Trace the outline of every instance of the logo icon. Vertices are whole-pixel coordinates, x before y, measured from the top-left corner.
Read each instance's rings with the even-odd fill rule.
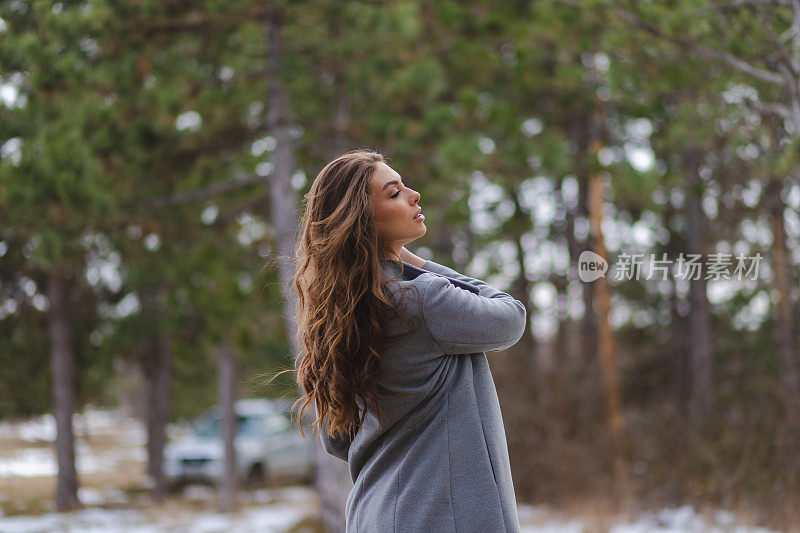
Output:
[[[608,269],[608,263],[603,257],[591,251],[587,250],[580,254],[578,262],[578,272],[580,280],[584,282],[590,282],[604,276]]]

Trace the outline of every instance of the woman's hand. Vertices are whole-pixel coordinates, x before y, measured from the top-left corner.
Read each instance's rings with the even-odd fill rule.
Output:
[[[421,268],[426,260],[417,256],[409,251],[403,246],[400,253],[400,259],[416,267]]]

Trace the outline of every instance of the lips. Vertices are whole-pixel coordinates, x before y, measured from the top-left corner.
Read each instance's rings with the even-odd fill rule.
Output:
[[[412,220],[417,221],[421,221],[425,219],[425,217],[421,212],[421,207],[420,209],[417,213],[413,218]]]

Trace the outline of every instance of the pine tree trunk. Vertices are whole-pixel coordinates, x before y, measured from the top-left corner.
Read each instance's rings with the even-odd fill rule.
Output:
[[[786,422],[793,440],[800,436],[800,378],[798,370],[797,352],[792,329],[792,314],[789,287],[792,285],[788,268],[789,263],[786,242],[784,215],[785,206],[781,197],[781,183],[775,179],[771,179],[767,185],[766,199],[772,222],[773,239],[771,252],[774,266],[773,284],[777,295],[776,338],[781,364],[781,382],[782,396],[786,411]]]
[[[600,381],[598,342],[598,327],[595,303],[594,286],[590,283],[581,283],[584,312],[580,326],[580,343],[581,349],[578,376],[578,387],[581,398],[581,407],[580,411],[581,427],[590,428],[597,414],[596,407],[600,405],[601,391],[598,385]],[[590,130],[586,112],[582,111],[574,116],[570,123],[571,137],[575,150],[576,178],[578,182],[578,200],[574,210],[567,208],[566,215],[566,238],[569,246],[570,264],[576,264],[581,253],[592,248],[589,239],[579,242],[575,234],[577,218],[589,221],[589,170],[588,166]]]
[[[286,305],[293,311],[285,313],[287,332],[293,334],[297,328],[294,307],[295,298],[291,284],[294,273],[294,263],[286,258],[293,258],[298,222],[296,214],[297,202],[297,194],[291,183],[292,176],[296,169],[295,146],[289,131],[290,121],[289,97],[279,80],[282,49],[281,42],[280,25],[277,13],[273,13],[266,23],[270,42],[270,49],[267,86],[268,84],[267,120],[270,133],[276,140],[276,147],[273,153],[273,171],[269,181],[269,188],[271,219],[278,256],[282,259],[279,263],[279,277]]]
[[[514,481],[518,496],[534,492],[541,483],[532,464],[532,455],[536,453],[530,443],[539,437],[535,428],[543,410],[540,408],[543,379],[537,369],[537,359],[538,347],[531,327],[530,294],[532,285],[526,274],[525,260],[526,256],[522,241],[525,230],[530,227],[530,216],[520,207],[518,191],[511,194],[515,204],[515,212],[507,226],[517,250],[516,256],[519,272],[510,285],[508,293],[525,305],[528,319],[519,342],[507,350],[490,359],[490,368],[494,378],[503,415],[512,470],[515,474]]]
[[[613,442],[617,445],[623,428],[623,421],[621,413],[621,403],[616,362],[616,344],[609,320],[610,312],[610,291],[605,277],[601,277],[593,282],[597,304],[597,321],[599,325],[599,346],[602,368],[603,380],[605,385],[607,413],[607,426]],[[602,198],[602,184],[600,174],[594,173],[590,178],[590,190],[593,245],[594,252],[608,260],[608,253],[605,247],[601,226]],[[621,459],[618,447],[615,451],[615,463]]]
[[[619,386],[619,380],[616,360],[617,350],[615,338],[609,321],[611,308],[610,303],[610,291],[606,277],[601,277],[591,283],[594,289],[597,306],[596,310],[599,336],[599,347],[603,380],[605,386],[607,413],[607,427],[612,447],[614,463],[616,488],[620,497],[628,497],[627,467],[622,448],[622,440],[624,427]],[[609,257],[605,244],[602,228],[603,185],[601,174],[596,170],[590,171],[588,185],[591,235],[593,251],[608,261]],[[596,156],[602,146],[601,134],[604,116],[601,103],[597,102],[598,107],[592,118],[590,149],[592,160],[596,160]]]
[[[269,128],[276,141],[276,149],[274,153],[274,168],[270,183],[270,193],[271,217],[275,233],[277,252],[280,258],[293,258],[298,222],[295,213],[297,205],[297,194],[291,186],[291,177],[296,168],[294,143],[289,133],[290,116],[289,97],[280,80],[280,67],[283,55],[280,12],[269,2],[267,8],[269,15],[265,18],[264,29],[269,47],[267,75],[268,97],[267,103]],[[351,485],[346,463],[326,454],[318,437],[314,439],[316,470],[315,481],[322,511],[322,521],[327,533],[344,532],[345,521],[344,504]],[[293,354],[300,355],[301,348],[297,334],[295,307],[296,296],[291,284],[295,269],[293,261],[281,260],[279,270],[279,275],[282,291],[285,323]]]
[[[515,212],[512,219],[516,227],[520,229],[520,234],[513,236],[517,253],[516,257],[518,265],[519,273],[512,283],[509,293],[516,299],[524,303],[528,311],[528,317],[522,337],[517,345],[525,363],[529,366],[530,372],[534,377],[538,374],[536,365],[538,348],[531,326],[530,299],[532,288],[532,283],[527,277],[525,260],[526,255],[522,242],[524,230],[530,226],[530,219],[528,214],[524,212],[521,206],[518,192],[512,195],[515,205]],[[536,386],[532,382],[531,387]]]
[[[569,350],[569,330],[570,323],[567,308],[567,292],[568,282],[565,276],[554,274],[550,279],[556,289],[555,305],[557,320],[556,333],[552,345],[552,351],[550,364],[548,389],[553,412],[558,425],[561,431],[574,426],[575,419],[572,407],[572,392],[569,386],[572,381],[574,366],[572,355]]]
[[[165,332],[153,332],[148,338],[142,358],[142,371],[145,378],[145,412],[147,436],[147,450],[148,458],[147,469],[152,486],[151,495],[155,502],[163,501],[167,490],[163,467],[163,456],[167,438],[166,431],[169,415],[169,398],[172,368],[171,342]],[[150,309],[151,305],[155,305],[155,293],[144,296],[143,307]]]
[[[551,274],[551,281],[556,288],[555,309],[557,320],[556,333],[551,346],[551,351],[547,374],[547,385],[544,389],[547,393],[546,406],[554,415],[555,425],[554,429],[563,434],[568,427],[572,427],[575,420],[574,412],[572,408],[572,391],[567,384],[571,382],[576,369],[582,365],[576,363],[570,350],[569,333],[570,322],[567,306],[567,294],[569,283],[568,270],[562,274],[558,272]],[[560,188],[555,188],[554,197],[556,205],[564,206],[564,200]],[[566,218],[563,223],[555,224],[555,230],[562,236],[567,230],[567,223]]]
[[[236,510],[237,477],[236,466],[235,437],[237,426],[237,420],[235,409],[237,383],[234,352],[229,343],[225,343],[220,350],[218,358],[218,380],[219,402],[222,413],[222,435],[224,451],[224,467],[222,481],[220,485],[220,511],[225,512],[232,512]]]
[[[690,294],[691,314],[689,322],[690,356],[692,371],[692,391],[690,405],[691,417],[697,421],[703,420],[710,414],[713,395],[713,370],[710,314],[706,289],[705,269],[701,269],[701,273],[690,280]],[[688,188],[686,198],[687,222],[687,251],[691,254],[700,254],[702,264],[707,259],[704,253],[704,216],[701,205],[702,187],[699,174],[700,164],[700,154],[694,150],[684,154],[685,171]]]
[[[689,406],[691,386],[691,378],[690,349],[687,337],[685,333],[688,329],[687,318],[679,312],[679,308],[682,304],[678,294],[678,286],[674,275],[670,280],[672,284],[672,291],[670,297],[671,319],[669,324],[670,350],[673,362],[673,382],[676,410],[685,420],[689,418]],[[685,243],[678,233],[673,230],[671,220],[676,214],[668,208],[664,214],[665,225],[669,230],[669,241],[665,248],[670,260],[674,262],[685,248]]]
[[[334,140],[333,147],[334,152],[333,157],[337,157],[350,149],[350,142],[348,134],[348,130],[351,118],[352,99],[348,93],[341,78],[341,74],[337,74],[337,78],[334,80],[336,96],[335,107],[333,121]],[[338,33],[340,27],[338,24],[335,28],[335,32]]]
[[[49,326],[51,342],[51,359],[53,406],[56,423],[55,451],[58,470],[56,484],[56,506],[59,511],[68,511],[77,508],[80,504],[77,494],[78,482],[75,459],[74,437],[72,419],[74,408],[74,365],[72,339],[69,320],[68,283],[64,271],[55,266],[49,273],[48,288],[49,308]]]

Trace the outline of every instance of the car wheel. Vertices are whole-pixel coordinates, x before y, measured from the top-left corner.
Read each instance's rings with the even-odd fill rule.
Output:
[[[317,475],[317,469],[316,465],[312,465],[312,468],[309,468],[308,471],[302,480],[305,484],[314,485],[316,481]]]
[[[185,484],[183,480],[177,479],[179,480],[170,481],[166,483],[166,489],[169,494],[174,494],[179,492],[183,490]]]
[[[253,464],[248,471],[245,481],[245,486],[250,489],[261,488],[267,486],[269,481],[268,470],[262,463]]]

